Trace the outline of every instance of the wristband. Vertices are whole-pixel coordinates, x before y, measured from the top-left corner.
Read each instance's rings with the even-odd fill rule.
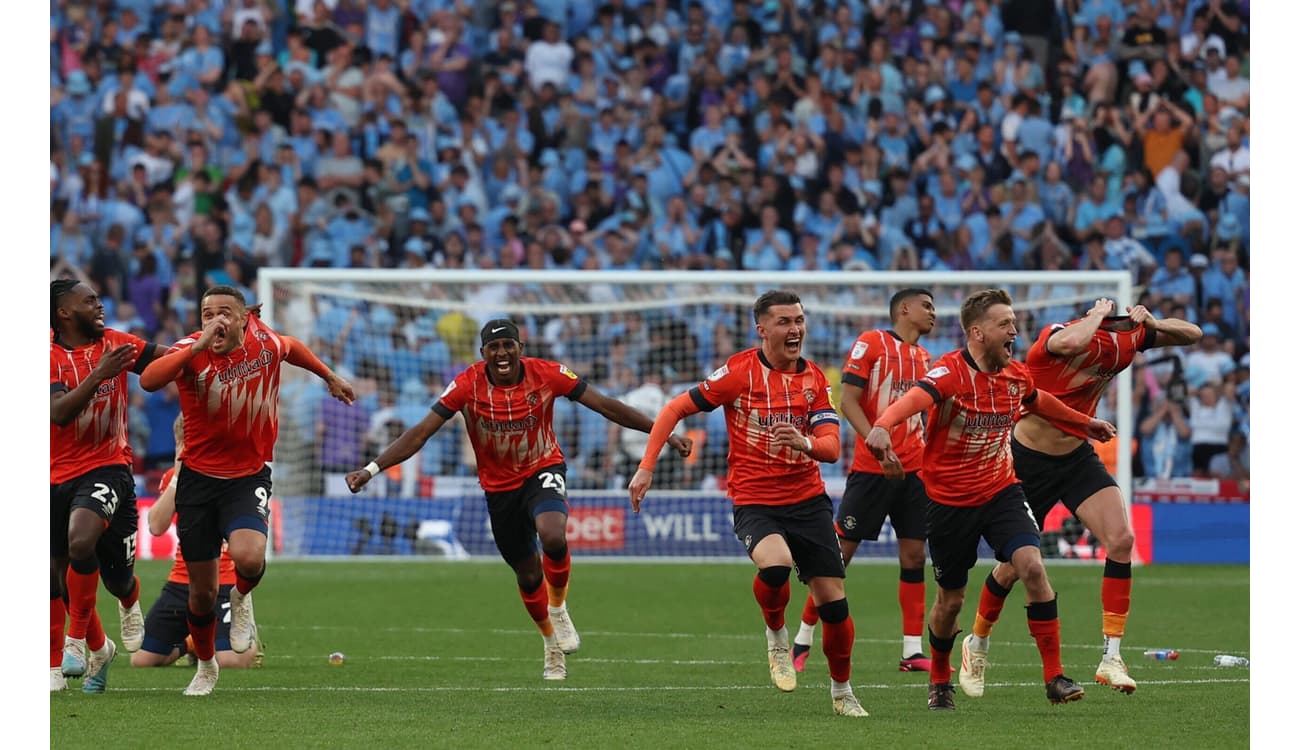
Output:
[[[810,438],[804,435],[804,439],[806,448],[806,452],[811,453],[813,446],[812,442]]]
[[[380,468],[375,461],[372,461],[366,465],[363,470],[367,472],[372,479],[375,476],[381,471]]]

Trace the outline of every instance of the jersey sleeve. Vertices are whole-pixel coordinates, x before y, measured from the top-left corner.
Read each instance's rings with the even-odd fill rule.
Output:
[[[949,358],[945,357],[938,362],[936,367],[930,370],[917,382],[917,386],[931,395],[937,404],[945,401],[961,392],[964,383],[959,373],[953,370],[952,363]]]
[[[136,359],[129,368],[135,374],[139,375],[144,369],[159,353],[156,345],[132,334],[119,331],[113,331],[113,337],[110,343],[113,348],[128,344],[134,345],[138,353]]]
[[[809,430],[815,430],[819,425],[827,424],[839,427],[839,418],[831,399],[831,387],[823,377],[809,410]]]
[[[51,394],[70,391],[70,388],[60,379],[61,367],[55,356],[52,353],[50,365],[50,374]]]
[[[705,381],[690,389],[689,394],[695,405],[703,412],[710,412],[724,403],[734,400],[739,394],[746,380],[743,374],[730,370],[728,364],[724,364],[707,377]]]
[[[587,388],[587,382],[563,364],[555,362],[545,362],[543,371],[547,382],[557,396],[564,396],[574,401],[578,400]]]
[[[466,370],[457,375],[446,387],[432,406],[433,410],[445,419],[450,419],[467,404],[473,389],[470,371]]]
[[[872,336],[868,334],[861,337],[856,341],[847,356],[842,372],[841,381],[846,384],[865,389],[868,385],[867,377],[874,361],[881,353],[881,348],[878,343],[871,341]]]
[[[1065,324],[1057,323],[1044,328],[1031,346],[1026,355],[1026,362],[1034,366],[1042,366],[1050,362],[1053,356],[1047,348],[1047,343],[1051,336],[1065,328]]]
[[[1137,351],[1142,352],[1155,348],[1158,332],[1153,328],[1149,327],[1144,324],[1139,324],[1138,328],[1141,332],[1137,345]]]

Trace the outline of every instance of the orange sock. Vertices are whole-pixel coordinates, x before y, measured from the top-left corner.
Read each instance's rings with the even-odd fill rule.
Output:
[[[903,635],[920,637],[924,633],[926,585],[924,581],[924,569],[900,569],[900,579],[898,587],[898,598],[902,615]]]
[[[785,626],[785,609],[790,599],[790,587],[788,577],[791,569],[782,565],[761,569],[755,576],[752,587],[754,595],[763,613],[764,620],[770,630],[779,631]]]
[[[1057,602],[1055,598],[1049,601],[1032,603],[1026,606],[1029,630],[1036,642],[1042,662],[1044,683],[1051,682],[1054,678],[1063,674],[1060,653],[1060,626],[1057,611]]]
[[[519,589],[520,595],[529,614],[544,637],[553,636],[554,632],[547,608],[547,590],[540,582],[532,591],[527,591],[521,587]]]
[[[935,684],[942,684],[951,682],[951,674],[950,659],[955,639],[956,633],[946,638],[937,637],[930,629],[929,639],[931,654],[930,683]]]
[[[96,562],[91,558],[92,568],[87,572],[79,572],[72,567],[67,570],[68,608],[70,620],[68,630],[68,636],[78,639],[87,639],[87,631],[91,616],[95,609],[96,593],[99,582],[99,571]]]
[[[1103,635],[1110,638],[1123,638],[1130,609],[1131,587],[1131,563],[1120,563],[1107,559],[1101,589],[1102,607],[1103,611],[1102,624]]]
[[[823,652],[827,659],[828,667],[832,680],[839,682],[849,682],[851,675],[851,656],[855,635],[855,627],[849,612],[846,598],[825,604],[820,608],[823,625]]]
[[[1010,589],[1001,586],[990,571],[982,588],[976,617],[973,629],[974,634],[981,638],[987,638],[991,632],[993,625],[999,618]]]
[[[192,639],[195,656],[200,660],[206,661],[212,659],[215,654],[215,641],[216,623],[215,612],[210,612],[202,616],[187,610],[187,624]]]
[[[61,668],[64,643],[66,612],[61,595],[51,596],[50,605],[50,668]]]
[[[571,566],[571,558],[567,546],[561,560],[554,560],[547,554],[542,554],[542,568],[547,587],[549,606],[558,607],[564,604],[566,599]]]
[[[807,596],[801,617],[801,622],[809,626],[815,626],[819,620],[819,614],[811,594]]]
[[[138,576],[135,577],[133,577],[133,588],[130,594],[123,598],[119,599],[120,604],[125,608],[129,609],[138,602],[140,587]]]
[[[85,638],[87,647],[94,652],[104,647],[106,638],[101,621],[96,611],[92,610],[91,615],[88,621]]]

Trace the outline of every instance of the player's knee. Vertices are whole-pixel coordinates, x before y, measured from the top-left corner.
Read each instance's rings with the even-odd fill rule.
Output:
[[[131,594],[135,586],[134,574],[130,571],[127,571],[125,576],[119,575],[101,575],[101,579],[107,591],[115,597],[120,599],[126,597]]]
[[[834,624],[845,621],[849,616],[850,612],[846,597],[817,606],[817,611],[821,620],[825,623],[830,624]]]
[[[557,529],[539,529],[538,534],[543,553],[553,559],[562,559],[567,548],[567,544],[564,526]]]
[[[1042,561],[1041,557],[1034,556],[1021,564],[1018,568],[1019,577],[1025,582],[1027,586],[1032,586],[1046,581],[1047,575],[1045,566]]]
[[[238,573],[246,577],[257,577],[262,573],[265,566],[264,549],[255,549],[245,548],[237,551],[231,550],[231,558]]]
[[[1131,529],[1125,528],[1119,533],[1110,535],[1109,539],[1103,541],[1108,557],[1127,559],[1131,554],[1135,542],[1135,538]]]
[[[85,560],[95,556],[95,550],[98,535],[88,530],[76,529],[69,529],[69,557],[75,561]]]
[[[759,569],[757,574],[760,579],[769,586],[773,588],[779,588],[783,586],[788,582],[791,571],[791,568],[787,566],[771,566]]]

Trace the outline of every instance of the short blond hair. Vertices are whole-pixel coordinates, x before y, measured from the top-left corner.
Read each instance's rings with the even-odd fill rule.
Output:
[[[990,308],[999,304],[1012,305],[1012,299],[1008,293],[1001,289],[986,289],[972,294],[963,302],[960,313],[960,318],[963,331],[969,331],[970,327],[984,318]]]

